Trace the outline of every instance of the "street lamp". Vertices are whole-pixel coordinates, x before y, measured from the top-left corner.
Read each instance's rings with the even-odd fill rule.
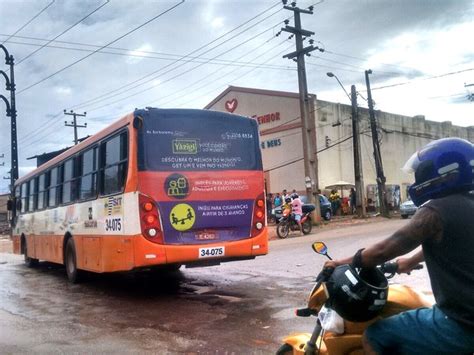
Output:
[[[327,72],[327,76],[330,77],[334,77],[337,81],[341,87],[344,91],[346,95],[349,99],[350,101],[351,99],[351,97],[348,93],[343,85],[336,75],[331,72]]]
[[[353,144],[354,166],[354,172],[356,192],[356,209],[358,217],[366,217],[365,206],[365,199],[363,177],[361,157],[360,139],[358,117],[357,94],[355,85],[351,85],[351,95],[349,95],[339,79],[334,73],[328,71],[327,76],[335,78],[348,97],[351,102],[352,110],[352,132]]]

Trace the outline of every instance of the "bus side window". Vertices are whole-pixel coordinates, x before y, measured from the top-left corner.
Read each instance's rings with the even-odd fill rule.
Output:
[[[29,184],[26,182],[21,185],[21,213],[23,213],[27,212],[28,208],[28,188]]]
[[[21,209],[21,186],[17,185],[19,186],[16,186],[14,191],[15,199],[14,214],[17,215],[20,213]]]
[[[82,200],[92,198],[96,196],[97,190],[97,155],[98,147],[93,148],[88,150],[81,156],[80,163],[80,168],[82,177],[78,180],[79,192],[79,199]]]
[[[37,209],[40,210],[44,209],[45,205],[45,192],[46,174],[43,174],[39,176],[38,181],[38,186],[37,205]]]
[[[37,186],[36,182],[37,180],[36,178],[32,178],[29,182],[29,195],[28,210],[29,212],[33,212],[35,210],[35,206],[37,199]]]
[[[123,191],[125,184],[128,154],[128,144],[127,133],[125,132],[102,143],[101,148],[101,167],[100,174],[101,188],[100,190],[102,195],[107,195]]]
[[[55,207],[57,202],[58,176],[58,168],[56,167],[49,172],[49,178],[48,199],[48,207]]]
[[[65,162],[63,166],[62,191],[62,195],[61,202],[64,204],[74,201],[75,189],[74,184],[75,186],[74,171],[74,157]]]

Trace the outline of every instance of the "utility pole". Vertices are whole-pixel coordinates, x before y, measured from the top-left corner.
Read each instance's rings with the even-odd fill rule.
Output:
[[[352,123],[353,144],[354,166],[355,183],[356,193],[356,211],[358,216],[365,218],[366,216],[366,207],[365,198],[363,177],[361,155],[360,140],[359,119],[357,101],[357,93],[355,85],[351,85]]]
[[[11,117],[11,174],[10,172],[11,180],[11,197],[13,200],[13,187],[15,182],[19,176],[18,160],[17,141],[16,116],[17,117],[15,93],[14,64],[14,59],[13,55],[10,55],[6,47],[0,44],[0,48],[5,52],[5,62],[10,68],[10,73],[9,77],[3,70],[0,70],[0,74],[6,79],[6,90],[10,92],[10,101],[8,101],[6,97],[0,94],[0,98],[5,102],[7,117]]]
[[[69,123],[66,121],[64,122],[66,127],[74,127],[74,142],[76,146],[78,143],[78,139],[77,128],[85,128],[87,127],[87,123],[86,123],[83,125],[79,125],[78,126],[76,117],[78,116],[80,117],[84,117],[86,116],[86,112],[85,112],[82,114],[75,113],[72,109],[70,112],[66,112],[66,110],[64,110],[64,114],[67,115],[73,116],[73,121]]]
[[[308,92],[304,56],[315,50],[323,51],[322,49],[313,46],[314,41],[312,39],[308,42],[312,45],[303,48],[303,37],[310,37],[316,33],[308,31],[301,28],[301,13],[306,14],[313,14],[313,8],[311,5],[307,10],[296,7],[296,3],[292,1],[291,6],[286,6],[288,0],[283,0],[284,9],[294,12],[294,17],[295,27],[288,26],[289,20],[285,21],[285,27],[280,30],[294,34],[296,45],[296,51],[282,56],[285,58],[296,60],[297,64],[299,90],[300,110],[300,114],[302,122],[302,129],[303,149],[305,180],[306,194],[309,202],[314,204],[316,207],[313,213],[314,220],[318,222],[321,220],[319,199],[318,192],[318,164],[316,146],[316,131],[315,120],[310,117],[311,108],[310,107],[311,98]]]
[[[369,79],[369,74],[373,73],[370,69],[365,71],[365,77],[367,89],[370,122],[372,137],[377,178],[378,194],[381,215],[385,217],[389,217],[389,213],[386,198],[386,189],[385,185],[386,179],[384,175],[381,153],[380,152],[380,146],[378,137],[377,124],[375,119],[375,115],[374,111]]]

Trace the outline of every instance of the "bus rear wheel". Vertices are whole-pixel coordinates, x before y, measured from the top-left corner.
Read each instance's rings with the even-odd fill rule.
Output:
[[[75,244],[73,238],[69,238],[66,244],[66,248],[65,253],[64,262],[68,279],[72,283],[77,283],[81,281],[83,277],[83,272],[77,269],[77,264]]]
[[[38,259],[29,257],[28,254],[28,249],[26,239],[24,242],[24,261],[26,266],[30,268],[32,268],[38,265],[39,261]]]

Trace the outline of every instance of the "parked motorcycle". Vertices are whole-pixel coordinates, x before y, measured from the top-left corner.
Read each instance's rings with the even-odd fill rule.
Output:
[[[364,330],[371,324],[379,319],[388,317],[405,311],[422,307],[429,307],[433,305],[421,295],[408,286],[392,284],[388,286],[388,296],[386,302],[381,311],[375,318],[360,322],[350,321],[339,316],[334,309],[331,309],[331,297],[327,296],[326,282],[331,276],[323,271],[316,280],[316,284],[311,291],[307,308],[296,310],[296,315],[300,317],[316,316],[316,324],[312,333],[296,333],[283,339],[284,344],[277,351],[276,355],[287,355],[340,354],[363,354],[362,337]],[[398,267],[397,262],[388,262],[378,267],[382,273],[388,274],[387,278],[394,277]],[[331,259],[328,254],[326,245],[321,242],[315,242],[312,246],[314,251]],[[416,268],[422,268],[421,264]]]
[[[300,231],[299,227],[290,208],[284,208],[282,216],[279,220],[276,231],[279,238],[283,239],[288,237],[290,231]],[[312,228],[312,224],[311,213],[315,208],[311,206],[303,206],[303,214],[301,220],[303,234],[307,234],[311,233]]]

